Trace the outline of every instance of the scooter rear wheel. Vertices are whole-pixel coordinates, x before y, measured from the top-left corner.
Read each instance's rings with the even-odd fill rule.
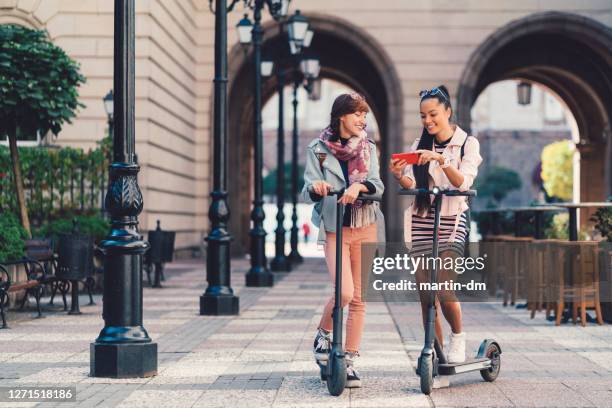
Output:
[[[429,395],[431,393],[433,386],[433,356],[423,355],[420,358],[419,370],[420,382],[420,386],[421,390],[425,395]]]
[[[329,393],[333,396],[338,396],[342,394],[345,388],[347,375],[346,374],[346,362],[344,358],[339,358],[336,354],[332,352],[329,359],[328,363],[328,367],[327,386]]]
[[[486,381],[490,382],[495,381],[499,373],[501,365],[501,353],[499,347],[495,344],[490,344],[487,349],[485,356],[491,360],[491,367],[479,371],[482,377]]]

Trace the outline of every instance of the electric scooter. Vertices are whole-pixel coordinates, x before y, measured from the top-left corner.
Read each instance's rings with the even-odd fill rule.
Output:
[[[327,386],[329,393],[333,396],[338,396],[342,394],[345,388],[347,375],[346,368],[345,353],[343,347],[343,309],[341,304],[342,284],[342,232],[345,204],[337,202],[336,207],[336,242],[335,283],[335,299],[332,317],[333,317],[333,334],[332,343],[327,362],[317,361],[320,369],[321,380],[326,381]],[[326,195],[340,197],[344,194],[344,189],[329,191]],[[370,201],[381,201],[378,199],[360,195],[359,199]]]
[[[449,363],[446,358],[441,345],[435,334],[435,327],[436,309],[435,305],[436,291],[431,290],[428,302],[428,309],[425,328],[425,342],[418,361],[417,373],[420,377],[420,387],[422,392],[428,396],[431,392],[433,387],[434,377],[441,375],[453,375],[478,370],[485,381],[492,382],[497,378],[501,365],[501,349],[498,343],[493,339],[487,339],[483,340],[475,357],[460,363]],[[398,194],[403,195],[429,194],[434,196],[434,206],[435,210],[434,221],[434,230],[432,254],[433,258],[438,258],[438,235],[442,196],[476,196],[476,191],[442,190],[435,186],[432,190],[424,189],[400,189]],[[430,283],[437,283],[437,262],[434,262],[431,274]]]

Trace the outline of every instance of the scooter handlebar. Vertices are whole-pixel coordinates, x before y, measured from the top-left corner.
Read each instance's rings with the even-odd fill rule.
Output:
[[[461,191],[459,190],[443,190],[435,187],[431,190],[422,188],[412,189],[399,189],[399,194],[402,195],[432,194],[435,195],[458,196],[476,196],[478,191],[474,190]]]
[[[366,201],[374,201],[381,202],[383,198],[377,197],[375,197],[368,194],[360,193],[358,197],[358,199]],[[334,196],[334,195],[339,197],[343,195],[345,191],[345,189],[340,189],[338,190],[331,190],[327,192],[328,197],[329,196]],[[311,186],[308,190],[309,192],[313,192],[312,188]]]

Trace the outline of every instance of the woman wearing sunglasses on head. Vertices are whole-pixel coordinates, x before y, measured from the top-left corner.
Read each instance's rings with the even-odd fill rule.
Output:
[[[471,187],[482,159],[478,139],[469,135],[456,124],[451,122],[452,110],[449,92],[444,85],[420,92],[420,113],[423,130],[421,136],[413,144],[410,150],[419,154],[418,163],[409,166],[405,160],[391,160],[389,167],[402,188],[410,189],[417,188],[431,189],[436,186],[442,189],[456,189],[464,191]],[[450,257],[463,256],[465,243],[468,238],[467,212],[468,208],[465,196],[443,196],[440,213],[439,240],[439,257],[443,259]],[[405,214],[405,241],[411,244],[410,255],[415,256],[431,256],[434,224],[434,208],[432,204],[433,197],[428,194],[418,194]],[[448,349],[448,362],[456,363],[465,361],[465,334],[462,330],[461,306],[451,291],[439,291],[436,301],[436,317],[435,326],[436,336],[442,345],[443,334],[440,313],[440,309],[451,327],[451,331]],[[442,269],[439,273],[440,281],[453,279],[454,271]],[[425,293],[421,292],[422,317],[425,323],[427,308]],[[427,281],[426,272],[420,269],[416,274],[417,283]]]
[[[336,196],[328,196],[328,191],[346,189],[339,201],[346,205],[343,221],[342,238],[342,307],[348,306],[345,347],[347,367],[347,388],[361,387],[360,377],[354,367],[354,362],[359,353],[360,344],[364,326],[366,305],[361,296],[361,244],[365,242],[373,243],[384,241],[384,219],[377,202],[356,199],[361,193],[380,199],[384,191],[384,186],[380,177],[376,144],[365,134],[366,116],[369,109],[364,97],[356,92],[337,96],[332,106],[329,126],[323,130],[320,136],[308,145],[302,195],[306,203],[315,203],[311,222],[319,228],[319,243],[324,243],[326,261],[332,282],[335,282],[336,238]],[[334,295],[326,303],[315,337],[313,349],[316,361],[326,361],[330,348]]]

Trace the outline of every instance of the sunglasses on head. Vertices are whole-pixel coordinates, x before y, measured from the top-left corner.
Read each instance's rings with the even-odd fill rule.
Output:
[[[430,96],[441,95],[443,99],[448,100],[448,98],[444,91],[437,87],[435,87],[430,90],[423,90],[419,92],[419,95],[422,101],[426,97]]]

